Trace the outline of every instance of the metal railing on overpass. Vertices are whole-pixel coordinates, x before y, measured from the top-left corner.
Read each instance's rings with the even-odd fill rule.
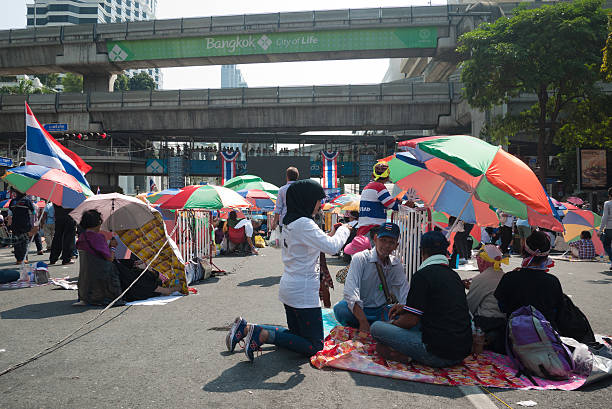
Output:
[[[376,25],[447,25],[453,17],[460,17],[467,14],[474,16],[492,14],[488,12],[469,11],[471,4],[449,4],[441,6],[401,7],[289,12],[204,17],[98,24],[83,24],[67,26],[38,27],[34,28],[0,31],[0,46],[54,43],[79,43],[95,41],[138,39],[157,37],[171,37],[198,36],[213,33],[230,34],[234,32],[285,31],[345,28],[355,26],[360,27]],[[521,2],[511,3],[499,3],[494,6],[503,15],[509,15]],[[535,1],[530,3],[526,3],[526,7],[535,8],[552,2]]]
[[[153,108],[157,109],[182,107],[186,109],[195,108],[217,108],[247,106],[336,104],[402,103],[412,101],[416,103],[460,101],[462,84],[453,82],[441,83],[422,83],[406,82],[357,85],[290,87],[244,88],[188,90],[146,91],[69,93],[18,95],[0,95],[0,113],[21,112],[24,108],[24,101],[28,103],[35,112],[77,112],[115,110],[118,108],[139,110]]]

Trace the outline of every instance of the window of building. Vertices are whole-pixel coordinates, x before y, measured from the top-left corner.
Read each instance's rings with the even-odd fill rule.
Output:
[[[137,0],[135,3],[135,8],[138,9],[139,9],[139,3]]]
[[[131,0],[126,0],[126,6],[131,7],[132,3]]]
[[[81,7],[80,10],[80,14],[97,14],[98,12],[98,8],[96,7]]]
[[[143,18],[145,18],[146,20],[147,16],[147,15],[144,11],[142,14]]]
[[[121,12],[121,8],[117,7],[115,7],[115,11],[117,15],[121,15],[122,11]]]
[[[131,10],[130,9],[126,9],[126,14],[127,16],[131,16]]]
[[[140,15],[139,11],[135,11],[134,13],[135,17],[139,17]]]

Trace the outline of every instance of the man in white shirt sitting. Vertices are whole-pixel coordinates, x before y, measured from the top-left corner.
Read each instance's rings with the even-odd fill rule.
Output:
[[[355,254],[352,259],[346,279],[344,290],[344,299],[334,306],[334,314],[336,318],[342,325],[358,328],[363,331],[369,331],[370,324],[379,320],[388,320],[388,312],[392,303],[405,302],[408,293],[409,287],[405,272],[400,260],[391,254],[397,247],[400,231],[398,226],[393,223],[382,223],[374,239],[375,247]],[[389,293],[395,300],[387,299],[379,273],[378,268],[384,276]]]

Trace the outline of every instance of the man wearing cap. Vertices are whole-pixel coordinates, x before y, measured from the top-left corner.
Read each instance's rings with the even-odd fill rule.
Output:
[[[371,325],[371,334],[377,341],[377,351],[383,358],[403,362],[414,361],[432,367],[448,367],[459,363],[471,352],[472,342],[471,322],[463,284],[456,272],[449,267],[446,250],[449,244],[444,235],[436,230],[424,234],[421,239],[421,250],[422,262],[418,270],[413,276],[405,305],[398,304],[392,307],[390,312],[391,322],[378,321]]]
[[[358,230],[355,239],[348,245],[344,248],[344,253],[351,255],[364,250],[371,248],[371,244],[367,236],[371,229],[379,226],[387,221],[387,210],[398,210],[398,202],[393,198],[385,187],[385,183],[389,182],[390,176],[389,165],[385,162],[378,162],[373,169],[372,181],[367,184],[361,193],[359,215]]]
[[[405,301],[408,293],[409,285],[400,259],[391,254],[397,248],[400,231],[398,226],[393,223],[384,223],[378,227],[377,234],[374,238],[375,248],[356,253],[351,262],[344,287],[344,299],[334,306],[334,314],[336,318],[342,325],[358,328],[363,331],[369,331],[371,323],[380,320],[387,321],[390,307],[389,302]],[[387,300],[382,282],[379,273],[383,274],[389,292],[395,300]]]

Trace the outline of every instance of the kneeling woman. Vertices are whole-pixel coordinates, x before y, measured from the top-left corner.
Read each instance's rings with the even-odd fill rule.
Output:
[[[310,180],[301,180],[292,184],[286,193],[287,213],[283,220],[283,233],[282,254],[284,270],[280,283],[279,298],[284,305],[288,327],[258,325],[247,321],[241,317],[237,317],[226,337],[226,345],[229,351],[233,351],[237,343],[245,339],[245,354],[251,362],[254,358],[254,352],[260,350],[261,345],[266,343],[276,345],[299,353],[306,356],[312,356],[323,348],[323,326],[319,295],[320,279],[319,272],[316,267],[320,252],[334,254],[338,252],[350,234],[349,227],[341,226],[332,237],[325,234],[314,221],[312,216],[320,210],[321,201],[325,196],[324,190],[317,182]]]

